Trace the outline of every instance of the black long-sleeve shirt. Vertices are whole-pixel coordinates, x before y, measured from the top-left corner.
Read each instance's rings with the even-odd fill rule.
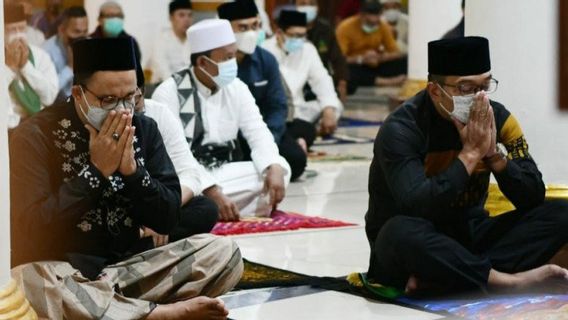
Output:
[[[96,257],[105,264],[112,263],[149,248],[140,246],[140,227],[145,226],[167,235],[178,222],[180,211],[180,188],[178,179],[155,122],[143,116],[134,116],[133,124],[136,128],[134,144],[137,171],[131,176],[122,176],[117,172],[107,179],[90,163],[89,146],[89,134],[76,112],[73,101],[45,109],[15,129],[10,138],[12,260],[12,265],[41,260],[67,260],[74,254]]]
[[[369,207],[366,217],[366,231],[370,244],[374,242],[380,230],[387,220],[396,215],[403,215],[421,217],[429,220],[440,226],[450,226],[467,222],[469,209],[482,207],[486,200],[491,170],[481,162],[470,177],[464,165],[457,157],[463,147],[458,132],[453,123],[442,118],[435,109],[431,99],[426,91],[422,91],[401,106],[387,119],[377,135],[374,146],[374,158],[371,165],[369,179]],[[545,188],[541,174],[529,153],[527,144],[518,122],[503,105],[491,100],[498,131],[497,140],[507,148],[509,161],[504,171],[496,175],[496,179],[502,191],[517,209],[526,209],[536,206],[544,201]]]

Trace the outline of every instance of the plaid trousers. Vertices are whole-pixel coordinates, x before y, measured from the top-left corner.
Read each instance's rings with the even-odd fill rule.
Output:
[[[110,320],[143,319],[154,309],[157,304],[170,303],[202,295],[213,297],[221,295],[232,289],[240,280],[243,270],[243,264],[239,248],[231,239],[218,237],[208,234],[201,234],[135,255],[124,261],[105,267],[96,281],[91,281],[83,276],[67,262],[53,261],[28,263],[12,269],[12,277],[16,280],[40,318],[55,319],[101,319]]]

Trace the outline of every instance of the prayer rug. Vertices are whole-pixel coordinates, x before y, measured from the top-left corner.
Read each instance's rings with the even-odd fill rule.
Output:
[[[492,296],[475,299],[459,299],[437,300],[417,300],[406,298],[400,298],[398,301],[436,312],[448,312],[456,316],[474,320],[495,319],[503,320],[524,319],[538,320],[543,319],[568,319],[568,295],[545,294],[533,295],[522,295]]]
[[[363,119],[349,118],[347,117],[343,117],[339,119],[338,123],[338,127],[352,127],[373,126],[380,126],[384,123],[381,121],[371,121]]]
[[[337,227],[354,226],[355,224],[318,217],[312,217],[303,215],[296,213],[289,213],[276,210],[273,212],[271,217],[267,218],[256,218],[258,217],[245,218],[240,221],[234,222],[220,222],[216,224],[211,233],[218,235],[234,235],[266,232],[285,231],[313,228],[326,228]]]
[[[310,277],[309,276],[275,268],[253,262],[243,259],[244,263],[244,271],[240,281],[235,288],[238,289],[252,289],[272,287],[299,286],[304,285],[308,285]]]
[[[347,154],[332,154],[322,151],[315,151],[310,153],[308,156],[308,160],[311,162],[333,162],[354,161],[368,161],[372,160],[368,157],[359,155]]]
[[[407,306],[413,306],[420,309],[437,313],[444,313],[468,319],[480,320],[491,319],[507,320],[520,319],[568,319],[568,295],[551,293],[515,294],[496,294],[486,295],[478,294],[467,296],[417,299],[405,296],[403,292],[395,288],[383,286],[379,284],[371,283],[366,279],[366,275],[362,273],[353,273],[348,276],[347,280],[351,286],[363,291],[368,296],[378,300],[390,302]],[[566,288],[559,288],[550,291],[566,292]]]
[[[314,146],[324,146],[328,145],[349,144],[366,144],[375,142],[373,138],[352,136],[344,134],[335,133],[331,136],[322,138],[323,137],[319,137],[314,141]]]

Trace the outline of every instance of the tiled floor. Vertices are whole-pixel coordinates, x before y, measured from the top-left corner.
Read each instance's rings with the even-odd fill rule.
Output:
[[[316,176],[291,184],[287,192],[287,196],[280,208],[284,210],[356,223],[355,227],[339,228],[238,236],[234,237],[246,259],[275,267],[310,275],[339,277],[354,272],[365,272],[368,266],[369,249],[364,230],[364,216],[367,209],[368,194],[367,189],[368,172],[372,153],[372,143],[320,146],[314,149],[332,154],[350,154],[364,157],[369,160],[337,162],[309,162],[308,169],[317,172]],[[274,288],[232,293],[223,297],[231,310],[230,317],[234,319],[260,319],[267,320],[290,319],[425,319],[437,319],[441,316],[394,305],[379,303],[343,293],[302,288]],[[367,90],[350,101],[345,113],[348,117],[373,121],[383,121],[388,114],[387,101],[384,97],[377,97],[374,90]],[[339,132],[353,136],[374,138],[378,130],[377,126],[340,128]]]

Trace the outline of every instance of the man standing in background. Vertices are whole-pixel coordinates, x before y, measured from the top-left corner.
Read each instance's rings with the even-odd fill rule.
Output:
[[[175,72],[187,68],[190,62],[190,48],[186,33],[188,28],[193,24],[192,7],[190,0],[173,0],[169,5],[169,19],[172,27],[164,30],[156,40],[153,55],[151,59],[152,79],[151,83],[158,83],[168,78]]]

